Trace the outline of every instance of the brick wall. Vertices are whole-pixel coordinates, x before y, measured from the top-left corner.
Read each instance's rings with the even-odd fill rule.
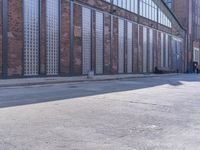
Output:
[[[109,74],[111,71],[111,58],[110,60],[111,56],[111,16],[107,14],[105,14],[104,17],[104,74]]]
[[[138,60],[138,73],[142,73],[143,71],[143,26],[139,26],[139,43],[138,47],[139,45],[138,50],[138,56],[137,54]]]
[[[75,3],[74,10],[74,47],[72,57],[72,74],[77,75],[81,75],[82,73],[82,10],[80,5],[76,5]]]
[[[66,75],[70,73],[70,2],[69,4],[68,0],[61,0],[61,28],[60,45],[60,74],[62,75]]]
[[[23,49],[23,25],[22,4],[22,0],[9,0],[8,3],[8,7],[9,11],[8,16],[8,53],[8,76],[11,77],[18,77],[22,75],[22,61],[23,55],[22,57]]]
[[[169,51],[169,67],[172,68],[172,59],[173,55],[172,50],[172,46],[171,41],[172,43],[172,37],[170,35],[169,38],[168,43],[169,47],[168,45]]]
[[[46,24],[45,19],[46,21],[46,10],[45,6],[46,0],[42,0],[44,1],[41,1],[41,12],[40,16],[41,14],[40,19],[40,75],[42,76],[46,75],[46,29],[45,31]]]
[[[92,65],[92,70],[94,70],[95,72],[96,68],[96,12],[94,9],[92,12],[93,17],[92,15],[92,63],[91,61]]]
[[[174,0],[173,7],[173,11],[181,23],[185,28],[188,28],[188,25],[189,21],[188,23],[189,17],[189,0]]]
[[[158,64],[158,40],[157,42],[158,38],[158,34],[156,30],[153,30],[153,47],[154,61],[154,68],[153,68],[154,70],[156,66],[157,68]]]
[[[124,67],[125,65],[124,69],[124,73],[127,73],[128,68],[127,67],[128,61],[127,63],[128,60],[127,55],[128,51],[127,53],[128,46],[127,48],[128,44],[127,46],[127,31],[128,33],[127,26],[127,21],[125,21],[124,27],[125,25],[124,39],[124,43],[125,41],[124,46]]]
[[[2,6],[2,0],[0,0],[0,77],[2,77],[2,39],[3,41],[2,34],[2,25],[3,21],[2,18],[3,20],[2,15],[2,9],[3,11]]]
[[[137,35],[139,35],[138,30],[138,26],[139,25],[135,24],[133,26],[133,73],[138,73],[138,52],[139,48],[138,50],[138,43],[139,45],[138,40],[139,36]]]
[[[157,37],[158,35],[157,40],[157,59],[156,57],[157,63],[157,67],[161,67],[161,32],[158,32],[158,33]]]
[[[96,9],[103,11],[107,11],[104,14],[104,45],[103,43],[104,51],[104,61],[103,68],[104,74],[118,74],[118,18],[125,19],[125,26],[127,26],[127,20],[131,22],[136,22],[133,25],[133,73],[143,73],[143,25],[153,28],[158,28],[163,31],[170,33],[175,31],[175,29],[172,30],[143,17],[139,17],[138,15],[131,13],[125,10],[114,7],[117,11],[110,13],[110,5],[106,5],[108,4],[103,1],[97,0],[74,0],[74,7],[73,11],[68,0],[61,0],[60,35],[60,75],[64,76],[71,75],[82,75],[82,5],[86,5],[91,6],[93,14],[92,27],[92,69],[95,70],[96,64],[96,41],[95,39],[96,35],[95,31],[96,23],[95,17]],[[22,77],[23,73],[23,19],[22,0],[15,1],[11,0],[9,2],[9,30],[8,34],[9,38],[8,44],[9,52],[8,71],[9,77]],[[41,4],[40,25],[40,76],[46,76],[46,12],[45,8],[46,4],[46,0],[43,0]],[[156,66],[160,67],[160,31],[157,36],[157,31],[154,29],[153,34],[154,67]],[[127,72],[127,31],[125,28],[125,72]],[[73,26],[71,27],[70,16],[72,10],[74,14]],[[2,56],[2,40],[0,40],[0,52],[0,56]],[[1,39],[1,32],[2,21],[0,17],[0,39]],[[1,76],[2,65],[1,61],[2,57],[0,57],[0,74]],[[71,39],[73,39],[73,45],[71,45]],[[139,26],[137,23],[143,24]],[[73,33],[70,28],[73,28]],[[80,3],[81,5],[77,4]]]
[[[111,63],[112,61],[111,72],[113,74],[117,74],[118,72],[118,18],[114,17],[113,18],[113,22],[112,27],[113,25],[112,37],[112,41],[111,56]]]

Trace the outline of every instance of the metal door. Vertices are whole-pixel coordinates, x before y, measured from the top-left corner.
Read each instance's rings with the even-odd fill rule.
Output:
[[[87,74],[91,69],[91,10],[87,8],[83,7],[82,10],[82,72],[83,74]]]
[[[103,74],[103,13],[97,12],[96,13],[96,74]]]

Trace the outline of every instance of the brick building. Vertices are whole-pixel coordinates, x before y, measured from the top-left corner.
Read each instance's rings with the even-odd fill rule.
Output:
[[[193,63],[196,62],[200,64],[200,1],[198,0],[165,0],[166,4],[171,8],[172,12],[176,15],[180,22],[187,31],[188,35],[187,40],[188,38],[187,44],[188,42],[188,68],[191,68],[190,72],[191,71],[193,67]]]
[[[164,0],[164,1],[171,10],[173,7],[173,0]]]
[[[0,0],[0,78],[35,77],[40,76],[65,76],[86,75],[91,69],[97,74],[114,74],[137,73],[149,73],[153,72],[155,67],[167,68],[173,71],[179,70],[183,72],[187,70],[186,32],[178,21],[163,1],[159,0],[65,0]]]

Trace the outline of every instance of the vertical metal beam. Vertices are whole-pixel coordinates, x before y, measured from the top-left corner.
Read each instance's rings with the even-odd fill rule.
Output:
[[[3,12],[3,41],[2,39],[3,45],[3,57],[2,59],[3,65],[2,69],[3,73],[3,77],[5,80],[8,76],[8,0],[3,0],[3,10],[2,8]]]
[[[73,74],[74,72],[74,70],[73,63],[74,65],[73,60],[74,56],[73,52],[74,48],[74,0],[71,0],[70,3],[70,73]]]

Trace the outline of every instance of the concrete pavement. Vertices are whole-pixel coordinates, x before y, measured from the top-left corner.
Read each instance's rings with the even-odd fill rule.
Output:
[[[97,81],[101,81],[116,80],[121,79],[138,78],[146,78],[153,77],[168,76],[172,76],[177,75],[176,73],[172,73],[170,74],[125,74],[107,75],[96,75],[92,78],[89,78],[88,80],[87,76],[81,76],[63,77],[45,77],[27,78],[10,79],[4,80],[6,79],[1,79],[0,82],[0,87],[4,87],[21,86],[39,85],[52,84],[64,83],[79,82]]]
[[[125,79],[110,81],[87,82],[46,85],[22,86],[14,87],[0,88],[0,150],[200,150],[200,144],[200,76],[194,75],[178,75],[180,76],[162,77]]]

